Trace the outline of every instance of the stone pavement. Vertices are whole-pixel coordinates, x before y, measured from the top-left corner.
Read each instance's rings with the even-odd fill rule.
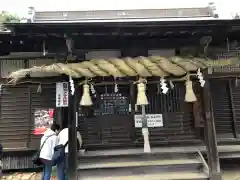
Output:
[[[239,160],[235,160],[234,162],[231,160],[227,160],[227,162],[223,163],[221,163],[222,167],[223,176],[223,180],[240,180],[240,162]]]
[[[16,173],[6,176],[3,177],[2,180],[41,180],[41,173]],[[223,180],[240,180],[240,165],[236,165],[235,167],[227,167],[223,169]],[[57,180],[57,178],[53,176],[51,180]]]
[[[15,174],[11,174],[9,175],[3,176],[1,180],[41,180],[41,173],[13,173]],[[51,180],[57,180],[57,178],[56,177],[52,177]]]
[[[237,172],[236,170],[234,171],[225,171],[223,176],[223,180],[240,180],[240,168]]]

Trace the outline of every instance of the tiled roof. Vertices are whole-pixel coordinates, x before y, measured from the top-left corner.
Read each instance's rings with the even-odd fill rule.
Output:
[[[86,11],[41,11],[43,12],[36,11],[34,17],[34,22],[69,22],[78,22],[98,20],[112,20],[127,19],[125,20],[132,19],[159,19],[164,18],[162,19],[173,18],[213,18],[214,15],[212,11],[209,7],[204,7],[202,8],[187,8],[165,9],[150,9],[128,10],[108,10]]]

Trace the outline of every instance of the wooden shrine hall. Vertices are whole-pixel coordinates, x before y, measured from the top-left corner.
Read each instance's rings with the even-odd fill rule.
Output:
[[[8,55],[0,57],[1,60],[7,60],[12,62],[23,60],[24,66],[11,69],[5,79],[3,94],[11,91],[11,95],[18,103],[28,91],[28,99],[29,113],[37,106],[36,102],[45,102],[41,107],[55,108],[57,115],[56,121],[69,129],[69,160],[68,179],[73,180],[79,179],[88,180],[97,180],[101,179],[112,180],[128,179],[169,180],[195,180],[199,179],[221,180],[221,174],[219,158],[239,158],[239,130],[238,106],[240,102],[238,96],[240,89],[238,85],[238,80],[240,72],[239,65],[238,43],[240,39],[240,20],[192,20],[184,21],[176,20],[166,21],[150,19],[143,21],[131,19],[127,23],[123,20],[101,22],[96,20],[75,22],[65,21],[44,22],[41,15],[42,21],[18,24],[6,24],[7,28],[11,30],[11,35],[7,38],[4,54],[8,51]],[[66,83],[68,88],[68,107],[56,107],[56,83]],[[28,148],[32,151],[39,146],[39,138],[29,134]],[[76,150],[76,130],[79,130],[83,139],[83,145],[80,151]],[[29,127],[33,124],[32,118],[29,114]],[[7,117],[2,104],[2,114]],[[2,94],[3,104],[7,98]],[[37,63],[30,63],[33,58]],[[55,13],[54,18],[59,19]],[[18,95],[22,91],[22,96]]]

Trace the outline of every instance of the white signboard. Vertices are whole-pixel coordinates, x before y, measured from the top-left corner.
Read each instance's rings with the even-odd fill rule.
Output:
[[[68,87],[68,82],[59,82],[61,83],[56,83],[56,107],[67,107],[68,105],[68,98],[69,94]]]
[[[146,114],[148,127],[163,127],[163,118],[162,114]],[[141,128],[142,126],[142,115],[134,115],[135,127],[137,128]]]

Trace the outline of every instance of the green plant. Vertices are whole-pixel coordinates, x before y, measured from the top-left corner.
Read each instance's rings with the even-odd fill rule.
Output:
[[[21,21],[23,19],[18,16],[14,14],[12,14],[6,11],[2,11],[1,13],[0,11],[0,23],[17,23]]]

